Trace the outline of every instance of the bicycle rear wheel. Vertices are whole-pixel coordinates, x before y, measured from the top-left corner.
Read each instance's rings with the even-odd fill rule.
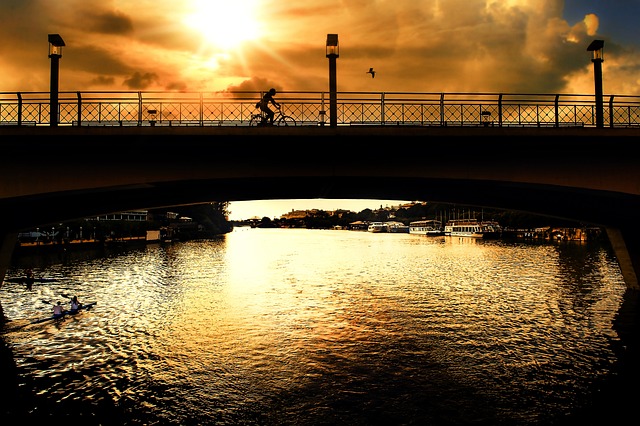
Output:
[[[277,125],[280,126],[296,126],[296,122],[294,118],[290,116],[281,116],[277,121]]]

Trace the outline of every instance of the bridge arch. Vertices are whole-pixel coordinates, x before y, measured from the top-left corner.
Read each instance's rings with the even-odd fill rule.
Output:
[[[640,238],[636,218],[640,208],[640,169],[636,145],[640,131],[636,129],[406,128],[381,127],[231,128],[18,128],[2,131],[0,170],[3,184],[0,199],[2,215],[2,278],[7,269],[17,232],[43,224],[112,212],[219,201],[316,198],[401,199],[453,203],[521,211],[581,221],[606,228],[629,287],[638,289],[637,273],[640,269]]]

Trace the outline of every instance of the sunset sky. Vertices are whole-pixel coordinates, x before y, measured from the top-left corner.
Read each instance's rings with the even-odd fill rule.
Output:
[[[337,61],[337,91],[484,92],[557,93],[594,93],[593,66],[586,48],[595,39],[604,39],[603,88],[605,94],[640,94],[640,0],[297,0],[293,1],[271,0],[0,0],[0,92],[49,91],[48,33],[60,33],[66,44],[60,64],[59,90],[64,91],[121,90],[184,90],[188,91],[265,90],[273,86],[280,91],[328,91],[328,62],[325,53],[326,36],[330,33],[339,35],[340,56]],[[372,66],[376,71],[375,79],[365,72]]]
[[[605,39],[604,93],[640,94],[640,0],[298,0],[294,1],[256,0],[63,0],[1,0],[0,91],[48,91],[49,85],[48,33],[60,33],[66,44],[60,64],[60,90],[171,90],[214,91],[234,89],[263,90],[272,86],[285,91],[328,91],[328,63],[325,46],[327,33],[339,34],[340,55],[337,64],[338,91],[363,91],[589,93],[593,92],[593,68],[586,48],[593,39]],[[365,72],[372,66],[377,71],[375,79]]]

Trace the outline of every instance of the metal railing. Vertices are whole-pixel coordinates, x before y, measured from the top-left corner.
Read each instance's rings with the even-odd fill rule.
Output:
[[[473,126],[528,127],[596,127],[596,104],[594,95],[566,94],[467,93],[369,92],[337,92],[337,125]],[[264,93],[242,91],[214,92],[103,91],[58,92],[58,126],[248,126],[251,116],[256,110],[255,105]],[[50,125],[50,92],[0,92],[0,126]],[[285,113],[295,119],[298,125],[329,125],[329,92],[279,92],[277,98]],[[603,114],[605,127],[640,127],[640,95],[604,95]]]

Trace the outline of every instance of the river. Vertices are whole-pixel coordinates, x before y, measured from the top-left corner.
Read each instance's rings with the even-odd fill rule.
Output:
[[[52,279],[27,289],[23,284],[5,282],[0,292],[0,300],[10,322],[0,337],[13,361],[4,366],[4,419],[66,421],[81,417],[84,424],[174,425],[372,425],[493,425],[582,424],[616,415],[616,397],[608,397],[614,379],[620,375],[621,340],[613,325],[626,289],[617,261],[608,247],[593,243],[531,243],[347,231],[291,229],[255,229],[243,227],[214,240],[159,244],[88,259],[38,265],[34,275]],[[29,321],[50,315],[52,304],[59,300],[68,305],[70,295],[78,295],[82,302],[97,302],[93,308],[59,320],[33,324]],[[20,276],[24,269],[13,266],[6,277]]]

